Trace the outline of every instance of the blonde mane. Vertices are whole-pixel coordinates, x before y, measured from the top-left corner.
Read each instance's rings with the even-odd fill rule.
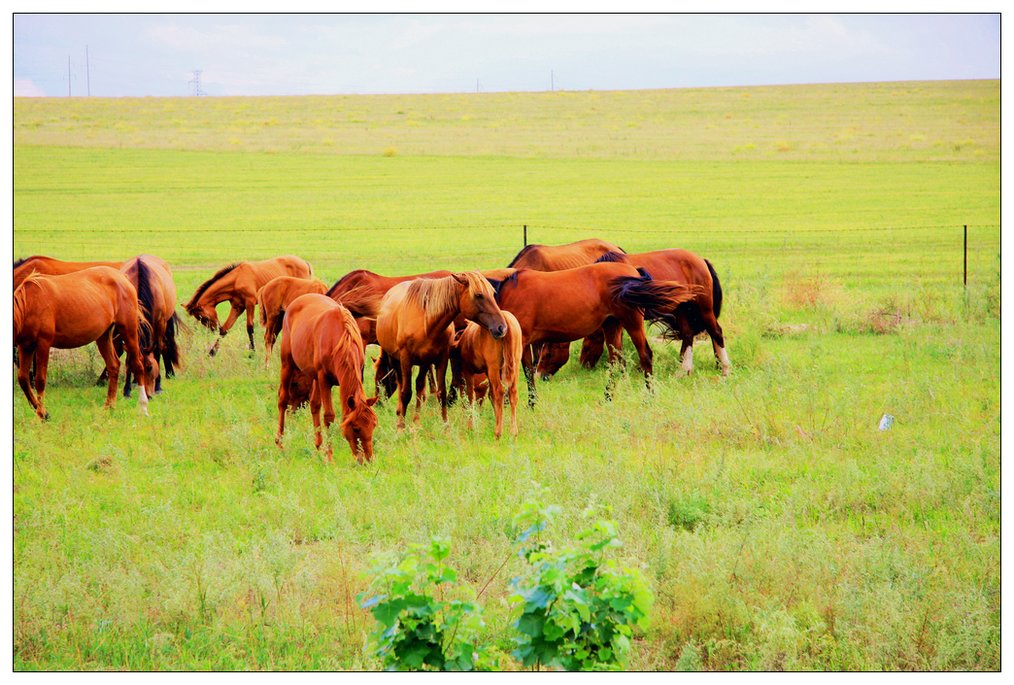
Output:
[[[407,290],[405,298],[406,304],[411,304],[419,308],[427,320],[434,318],[456,307],[460,296],[460,285],[456,278],[466,278],[468,291],[473,294],[481,293],[495,302],[495,295],[489,282],[478,272],[462,272],[451,276],[435,279],[417,279],[411,282]]]

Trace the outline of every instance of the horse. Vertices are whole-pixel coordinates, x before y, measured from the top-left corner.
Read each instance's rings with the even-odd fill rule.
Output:
[[[511,407],[511,433],[516,437],[518,433],[516,412],[518,401],[518,385],[523,336],[517,318],[507,310],[501,310],[507,325],[507,333],[500,339],[495,339],[489,331],[473,322],[469,322],[464,329],[456,333],[452,346],[453,362],[465,382],[466,393],[470,401],[476,402],[477,384],[484,376],[487,380],[495,417],[494,437],[498,440],[502,434],[504,397],[506,393]]]
[[[570,342],[590,335],[600,328],[605,328],[607,339],[615,339],[620,327],[627,331],[638,353],[640,365],[649,386],[652,369],[652,354],[644,332],[643,321],[664,321],[678,305],[693,298],[697,293],[699,286],[667,281],[656,281],[645,271],[621,263],[599,263],[560,271],[544,272],[525,269],[516,271],[506,280],[493,283],[499,305],[516,316],[523,332],[524,340],[523,365],[529,390],[529,407],[536,403],[535,374],[531,345],[547,342]],[[619,350],[610,346],[611,357],[620,360]]]
[[[506,267],[517,269],[531,269],[541,271],[555,271],[578,267],[592,263],[603,254],[610,252],[624,253],[622,248],[606,241],[598,239],[587,239],[556,246],[537,244],[527,245],[519,251]]]
[[[681,340],[681,360],[684,371],[689,375],[693,369],[693,340],[697,334],[706,331],[711,339],[714,353],[723,377],[729,374],[730,364],[721,327],[717,320],[721,310],[723,294],[718,276],[712,264],[707,260],[688,250],[674,248],[634,254],[609,252],[599,258],[599,262],[619,262],[646,269],[655,278],[701,286],[698,296],[676,308],[672,316],[663,322],[668,331],[667,336]],[[582,363],[586,358],[586,350],[582,349]],[[588,356],[594,353],[593,349],[587,351]]]
[[[354,318],[346,308],[322,294],[310,293],[299,296],[290,302],[284,315],[280,348],[281,372],[278,394],[279,417],[276,444],[282,448],[285,413],[291,402],[291,390],[295,374],[303,374],[313,378],[310,396],[310,406],[315,436],[315,446],[319,449],[322,443],[320,411],[323,406],[324,431],[328,429],[336,415],[332,398],[332,386],[339,385],[342,416],[341,430],[358,463],[370,462],[373,457],[373,434],[378,420],[372,407],[377,399],[365,397],[362,380],[365,356],[363,342]],[[329,441],[326,453],[328,461],[333,461],[333,449]]]
[[[72,262],[59,260],[54,258],[40,255],[34,255],[14,262],[13,286],[14,290],[33,272],[45,275],[61,275],[78,271],[95,266],[107,266],[119,269],[123,263],[119,261],[106,261]]]
[[[521,269],[526,268],[541,271],[555,271],[578,267],[593,263],[604,254],[611,252],[621,253],[625,252],[621,247],[600,239],[586,239],[562,245],[546,245],[538,244],[526,245],[511,261],[507,268]],[[546,380],[562,367],[569,358],[569,343],[543,343],[532,349],[533,356],[537,361],[539,374]],[[593,369],[599,358],[595,357],[590,364],[585,364],[586,368]],[[593,337],[602,338],[603,334],[600,330]],[[600,354],[603,347],[599,346]]]
[[[281,330],[285,309],[290,302],[300,295],[309,293],[324,294],[327,290],[327,286],[318,279],[309,279],[287,276],[279,276],[267,282],[257,293],[257,301],[260,312],[260,322],[264,329],[265,359],[265,366],[268,364],[276,337]]]
[[[452,275],[451,271],[441,270],[406,276],[385,276],[363,269],[357,269],[343,276],[326,291],[327,296],[342,304],[358,319],[363,318],[376,319],[382,299],[391,287],[397,284],[422,278],[442,278]],[[368,344],[378,342],[374,339],[363,339]]]
[[[162,392],[160,366],[164,365],[166,378],[174,377],[176,368],[180,365],[181,357],[176,338],[177,331],[182,325],[179,315],[175,311],[177,293],[169,265],[161,258],[151,255],[141,255],[123,263],[120,270],[136,288],[139,305],[151,327],[141,327],[139,338],[140,349],[154,377],[154,390],[156,394]],[[131,373],[129,366],[125,373],[124,396],[130,397]],[[115,342],[118,356],[122,346],[122,342],[118,337]]]
[[[139,405],[147,416],[148,394],[154,390],[139,347],[139,329],[148,326],[138,302],[135,288],[121,272],[111,267],[98,266],[62,275],[31,274],[24,279],[13,295],[14,342],[19,353],[18,382],[38,418],[45,420],[50,416],[43,405],[50,350],[76,348],[95,342],[104,361],[109,379],[105,407],[111,409],[115,405],[117,380],[120,364],[113,342],[114,332],[121,337],[126,353],[127,365],[140,381]],[[34,383],[37,397],[32,390],[28,374],[34,360],[36,369]]]
[[[447,421],[446,375],[449,351],[454,332],[454,319],[462,316],[484,326],[497,340],[507,334],[507,323],[496,302],[495,294],[489,282],[478,272],[463,272],[440,278],[421,278],[396,284],[383,296],[377,317],[376,329],[378,342],[384,353],[396,363],[399,398],[397,412],[399,430],[404,428],[404,416],[411,397],[411,371],[413,366],[420,366],[420,381],[428,365],[436,367],[437,393],[443,420]],[[417,399],[414,421],[419,422],[421,402]]]
[[[184,305],[185,310],[199,322],[210,330],[219,332],[220,337],[208,352],[211,357],[216,354],[222,337],[226,335],[242,312],[246,312],[249,349],[255,350],[253,334],[254,320],[254,308],[257,303],[257,291],[269,281],[278,276],[290,276],[308,278],[312,275],[312,267],[304,259],[289,255],[258,261],[238,262],[222,268],[198,287],[190,301]],[[231,310],[225,323],[219,326],[216,305],[226,301],[230,302]]]
[[[382,299],[391,287],[397,284],[422,278],[442,278],[452,275],[452,271],[440,270],[405,276],[386,276],[364,269],[357,269],[348,273],[335,282],[326,292],[328,296],[347,307],[359,322],[365,344],[377,344],[376,331],[376,319]],[[375,395],[379,397],[379,390],[381,386],[385,389],[386,396],[390,398],[397,389],[396,370],[382,350],[375,363]]]

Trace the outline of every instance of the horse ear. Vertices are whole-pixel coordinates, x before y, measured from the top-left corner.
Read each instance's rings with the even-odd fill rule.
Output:
[[[455,273],[451,275],[454,279],[454,280],[463,285],[467,285],[468,281],[467,277],[462,273]]]
[[[379,395],[373,397],[367,398],[366,403],[367,406],[371,407],[375,405],[378,401],[379,399]]]

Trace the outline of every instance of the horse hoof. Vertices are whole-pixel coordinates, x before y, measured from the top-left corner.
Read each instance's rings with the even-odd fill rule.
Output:
[[[210,357],[214,357],[216,354],[217,350],[213,348],[212,348],[208,353]]]
[[[39,418],[43,421],[47,421],[50,419],[50,415],[48,411],[46,411],[41,414],[39,414]]]

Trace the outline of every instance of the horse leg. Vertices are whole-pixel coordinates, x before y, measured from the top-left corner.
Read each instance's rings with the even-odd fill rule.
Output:
[[[411,400],[412,390],[412,379],[411,374],[412,364],[407,352],[402,352],[399,360],[400,366],[400,374],[398,378],[398,390],[399,394],[398,405],[396,411],[398,429],[405,429],[405,424],[404,419],[408,405]]]
[[[219,348],[221,340],[228,332],[234,324],[243,308],[233,302],[230,302],[230,312],[225,322],[220,326],[219,333],[219,337],[209,351],[209,356],[215,356]]]
[[[511,411],[511,428],[512,436],[516,437],[518,433],[517,415],[516,413],[519,400],[518,394],[518,385],[517,380],[515,377],[511,383],[508,394]]]
[[[148,415],[147,375],[144,368],[144,360],[139,346],[136,319],[132,324],[128,322],[115,324],[115,329],[123,341],[125,353],[125,362],[128,370],[132,372],[137,381],[139,389],[138,403],[144,415]]]
[[[537,394],[535,382],[536,370],[533,359],[532,345],[525,345],[523,348],[522,361],[522,365],[527,384],[528,392],[528,406],[534,409],[537,399]]]
[[[320,386],[315,378],[312,383],[309,401],[309,405],[314,432],[314,444],[316,449],[319,450],[323,442],[321,427],[321,420],[320,413],[322,405],[320,391]]]
[[[318,375],[316,384],[320,398],[324,411],[323,416],[324,430],[328,438],[328,442],[326,453],[328,462],[333,462],[333,446],[330,437],[330,428],[336,417],[336,412],[333,405],[332,390],[332,386],[327,382],[325,374],[322,370]]]
[[[694,331],[688,319],[685,315],[678,315],[676,331],[680,337],[681,343],[681,349],[680,353],[681,365],[686,375],[690,375],[693,370],[693,355]]]
[[[36,398],[32,388],[35,379],[40,378],[37,372],[33,380],[31,370],[33,366],[36,350],[20,346],[18,348],[18,383],[30,404],[32,408],[41,420],[46,420],[50,417],[43,407],[41,402],[41,398]]]
[[[278,427],[275,441],[279,448],[283,448],[282,438],[284,430],[285,414],[289,401],[288,395],[293,363],[290,356],[284,354],[284,344],[281,362],[281,373],[277,404],[279,416],[278,421]]]
[[[622,367],[625,367],[626,361],[622,354],[622,330],[620,321],[610,316],[603,324],[602,329],[604,344],[608,354],[608,364],[618,364]]]
[[[644,329],[643,320],[639,315],[631,318],[623,323],[623,327],[627,332],[639,356],[640,367],[644,373],[646,387],[651,388],[651,378],[653,371],[652,361],[653,355],[651,348],[648,344]]]
[[[118,375],[119,375],[120,361],[112,343],[112,327],[108,332],[102,335],[96,342],[97,346],[106,366],[107,376],[107,398],[104,406],[111,409],[115,404]]]
[[[725,345],[722,329],[714,315],[713,311],[701,312],[706,328],[711,338],[715,355],[723,376],[728,376],[730,369],[730,364]]]
[[[487,374],[495,417],[495,426],[494,433],[495,439],[499,440],[502,432],[503,422],[504,387],[501,382],[501,371],[498,364],[495,366],[491,365],[487,367]]]
[[[254,316],[255,302],[250,302],[246,304],[247,331],[249,340],[249,348],[252,352],[255,350],[254,335]]]
[[[447,407],[448,407],[446,387],[446,372],[449,360],[449,356],[445,353],[441,357],[438,362],[433,368],[436,375],[436,394],[441,407],[441,413],[443,422],[447,425]]]
[[[415,386],[416,400],[414,422],[419,424],[421,413],[421,406],[426,396],[425,389],[426,379],[428,367],[424,366],[420,366],[415,381]]]

